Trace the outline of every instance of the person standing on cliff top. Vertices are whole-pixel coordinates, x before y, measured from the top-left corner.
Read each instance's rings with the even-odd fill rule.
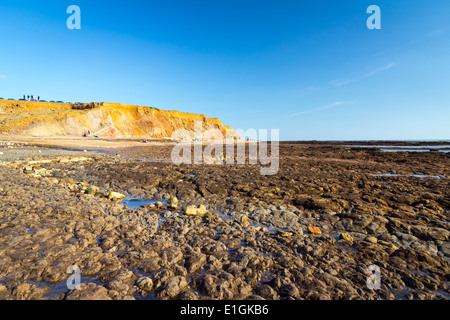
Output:
[[[30,98],[29,94],[27,97],[27,100],[31,99]]]

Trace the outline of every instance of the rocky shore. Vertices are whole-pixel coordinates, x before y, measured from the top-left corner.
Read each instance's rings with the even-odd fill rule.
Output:
[[[169,146],[150,146],[118,150],[111,155],[91,153],[29,149],[4,149],[0,164],[0,299],[118,299],[234,299],[288,299],[292,300],[311,299],[450,299],[450,259],[449,231],[450,195],[450,154],[441,152],[383,152],[375,148],[354,148],[335,145],[280,144],[280,170],[276,176],[261,176],[258,165],[175,165],[169,162]],[[71,290],[67,288],[68,268],[75,265],[81,270],[81,288]],[[374,265],[379,266],[381,273],[380,289],[368,289],[369,268]],[[126,206],[134,200],[146,203],[135,208]]]

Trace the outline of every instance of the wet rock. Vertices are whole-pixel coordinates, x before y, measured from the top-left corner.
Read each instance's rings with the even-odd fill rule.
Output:
[[[187,269],[179,264],[174,264],[171,268],[172,272],[173,270],[174,275],[178,276],[182,276],[186,277],[188,276],[188,272]]]
[[[186,207],[185,207],[184,211],[185,215],[190,216],[195,216],[204,217],[208,211],[204,205],[201,205],[198,207],[194,205],[190,205]]]
[[[59,180],[59,184],[66,185],[76,185],[77,183],[74,179],[70,178],[63,178]]]
[[[84,181],[81,181],[77,184],[83,187],[87,187],[85,188],[89,187],[89,183],[87,181],[83,180]]]
[[[410,276],[406,276],[402,278],[402,280],[405,284],[407,286],[413,289],[417,290],[421,290],[424,288],[423,284],[419,281]]]
[[[207,259],[207,263],[205,267],[208,271],[220,270],[223,268],[223,264],[222,263],[218,258],[213,255],[209,255]]]
[[[294,233],[289,232],[281,231],[283,230],[278,230],[277,233],[277,235],[284,238],[288,238],[294,235],[292,234]]]
[[[295,284],[285,284],[279,289],[278,294],[281,296],[279,297],[288,298],[286,297],[298,298],[300,293],[299,290]]]
[[[327,209],[333,211],[337,211],[340,209],[339,205],[333,203],[331,200],[314,196],[311,197],[302,195],[298,197],[294,200],[294,204],[298,206],[301,206],[306,209],[319,210],[323,210]],[[321,193],[320,189],[318,192]]]
[[[351,243],[353,243],[353,238],[350,234],[346,233],[342,233],[339,238],[343,240],[347,241]]]
[[[365,241],[369,243],[375,244],[379,241],[378,240],[377,238],[372,236],[367,236],[369,237],[364,238],[364,242]]]
[[[240,219],[238,221],[241,225],[245,226],[249,226],[250,224],[248,217],[249,216],[243,215],[242,215]]]
[[[33,166],[27,165],[29,166],[25,166],[23,170],[24,173],[27,174],[32,174],[34,173],[34,169]]]
[[[151,278],[147,277],[141,277],[136,281],[136,285],[141,291],[146,292],[151,292],[153,288],[153,282]]]
[[[251,301],[266,300],[266,299],[258,295],[255,295],[253,294],[249,296],[245,299]]]
[[[102,286],[98,286],[97,284],[93,283],[87,284],[81,284],[79,290],[73,290],[67,295],[66,300],[98,300],[103,301],[108,300],[112,300],[106,288]]]
[[[318,246],[312,251],[311,251],[310,255],[313,257],[317,259],[323,257],[326,252],[326,248],[323,246]]]
[[[428,230],[427,234],[430,239],[434,240],[447,241],[449,238],[450,232],[442,228],[434,228],[429,230]]]
[[[171,246],[171,247],[165,249],[160,253],[162,263],[167,266],[169,266],[175,264],[179,262],[183,259],[183,253],[181,249],[175,246]]]
[[[120,201],[126,198],[126,196],[120,193],[116,192],[108,192],[103,195],[109,199],[109,200],[116,201]]]
[[[308,228],[308,232],[313,235],[316,236],[320,236],[322,234],[321,230],[317,227],[313,226],[309,226]]]
[[[185,263],[185,267],[188,273],[192,274],[197,272],[201,270],[206,263],[207,259],[206,260],[206,255],[202,254],[194,254],[187,257]]]
[[[130,289],[129,285],[123,282],[114,280],[114,281],[109,282],[107,285],[107,289],[111,291],[115,291],[120,295],[127,295],[127,294]]]
[[[175,276],[173,270],[166,268],[160,270],[154,274],[153,279],[154,285],[154,289],[158,290],[160,286],[167,280]]]
[[[65,157],[60,159],[59,162],[61,163],[78,162],[82,162],[91,160],[93,159],[85,157],[79,156],[81,157],[77,157],[67,158]]]
[[[190,291],[185,291],[181,293],[177,296],[178,301],[179,300],[181,300],[194,301],[199,299],[199,295],[197,293]]]
[[[177,209],[178,207],[179,201],[176,196],[171,196],[168,201],[168,204],[170,208]]]
[[[230,289],[231,285],[227,280],[218,278],[217,276],[209,274],[205,274],[200,277],[197,281],[197,288],[203,295],[217,299],[230,299],[234,296]]]
[[[255,288],[254,292],[255,294],[260,296],[265,299],[270,300],[276,300],[278,297],[278,295],[276,291],[270,286],[266,284],[264,284]]]
[[[439,250],[445,257],[450,258],[450,243],[447,242],[439,246]]]
[[[93,195],[95,196],[98,192],[99,194],[99,188],[95,186],[90,186],[85,192],[86,194]]]
[[[159,257],[150,257],[152,258],[145,259],[139,262],[139,268],[143,271],[147,273],[152,273],[157,271],[161,269],[162,265],[161,258]]]
[[[12,294],[18,299],[27,299],[33,289],[34,286],[28,283],[23,283],[14,288]]]
[[[188,283],[185,277],[181,276],[176,276],[165,281],[161,286],[158,291],[157,295],[159,299],[173,299],[177,297],[188,285]]]
[[[276,278],[275,278],[268,282],[267,284],[270,285],[273,289],[278,291],[284,285],[293,283],[289,277],[281,276]],[[290,274],[289,276],[291,276]]]
[[[231,286],[232,288],[231,290],[235,292],[236,299],[243,299],[250,295],[252,288],[249,284],[242,279],[240,278],[235,278],[232,282]]]

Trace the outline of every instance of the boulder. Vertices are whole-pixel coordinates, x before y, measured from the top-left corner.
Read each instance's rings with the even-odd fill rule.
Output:
[[[183,289],[185,289],[188,285],[188,283],[185,277],[181,276],[178,276],[170,278],[163,283],[158,291],[157,296],[160,299],[173,299],[179,295]]]
[[[206,255],[202,254],[195,254],[187,257],[185,261],[185,267],[189,273],[195,273],[201,270],[206,263],[207,259],[206,260]]]
[[[186,207],[184,211],[185,215],[190,216],[195,216],[204,217],[208,211],[204,205],[199,205],[201,206],[197,207],[194,205],[190,205]]]
[[[280,237],[287,238],[293,236],[293,233],[289,232],[281,231],[283,230],[279,230],[278,229],[277,234]]]
[[[147,292],[151,292],[153,288],[154,285],[152,279],[148,277],[140,277],[136,282],[136,286],[142,291]]]
[[[176,196],[171,196],[168,201],[168,204],[170,208],[177,209],[178,207],[179,201]]]
[[[342,240],[348,241],[348,242],[352,243],[354,239],[353,238],[350,234],[346,233],[342,233],[339,238]]]
[[[364,242],[365,241],[369,243],[375,244],[379,241],[378,240],[376,237],[372,236],[366,236],[368,237],[364,238]]]
[[[27,165],[29,166],[25,166],[23,170],[24,173],[27,174],[31,174],[35,171],[34,170],[33,166]]]
[[[239,223],[245,227],[245,226],[249,226],[250,224],[248,217],[249,216],[244,215],[243,214],[239,220]]]
[[[126,196],[120,193],[116,192],[109,192],[105,194],[105,198],[106,197],[110,200],[114,201],[118,201],[122,200],[126,198]]]
[[[96,300],[103,301],[108,300],[112,300],[108,294],[108,290],[104,287],[98,285],[94,283],[87,284],[81,284],[80,290],[73,290],[67,295],[66,300],[76,300],[81,301]]]
[[[318,227],[310,226],[308,228],[309,233],[315,236],[319,236],[323,233],[321,231]]]
[[[85,194],[94,195],[94,196],[99,192],[99,188],[95,186],[90,186],[85,192]]]
[[[428,230],[427,234],[430,239],[434,240],[447,241],[449,238],[450,232],[442,228],[433,228]]]
[[[197,214],[197,207],[193,205],[189,205],[191,206],[187,206],[184,210],[184,213],[189,216],[196,216]]]
[[[282,286],[278,292],[278,293],[281,297],[288,298],[286,297],[298,298],[300,294],[300,293],[299,289],[294,285],[296,284],[286,284]]]

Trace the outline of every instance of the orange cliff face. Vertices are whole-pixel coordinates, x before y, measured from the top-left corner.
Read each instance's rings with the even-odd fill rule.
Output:
[[[230,135],[239,138],[231,127],[223,126],[220,120],[213,118],[208,118],[204,115],[186,113],[175,111],[166,111],[148,107],[108,103],[75,104],[0,100],[0,134],[17,134],[39,136],[81,136],[89,131],[100,137],[131,137],[154,138],[171,138],[174,132],[179,129],[194,131],[194,123],[198,121],[202,123],[202,130],[219,129],[223,136]]]

